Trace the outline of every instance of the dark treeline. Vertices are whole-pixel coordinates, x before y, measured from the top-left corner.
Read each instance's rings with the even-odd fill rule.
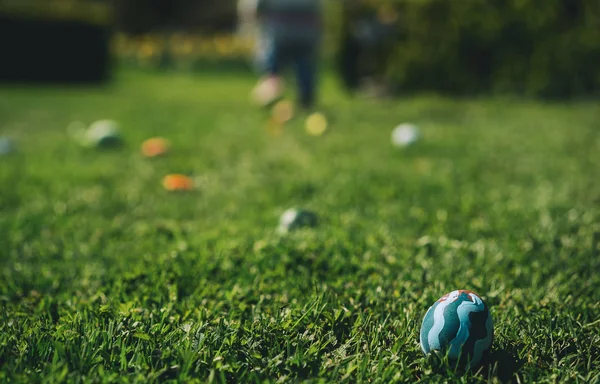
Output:
[[[77,0],[68,7],[58,7],[60,0],[14,0],[0,3],[0,56],[0,81],[23,82],[78,83],[102,82],[110,78],[111,67],[110,36],[115,29],[130,34],[167,33],[184,30],[196,32],[221,32],[234,30],[236,22],[236,0]],[[100,14],[113,15],[115,17],[104,17]],[[10,36],[20,37],[15,39]]]
[[[236,0],[112,0],[115,12],[115,23],[117,28],[122,31],[134,34],[160,30],[181,29],[200,31],[222,31],[235,29],[236,19]]]

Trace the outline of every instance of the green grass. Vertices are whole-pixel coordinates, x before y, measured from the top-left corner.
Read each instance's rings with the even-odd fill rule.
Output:
[[[0,87],[0,130],[18,140],[20,152],[0,160],[0,382],[113,382],[198,381],[261,382],[265,381],[362,382],[600,382],[600,108],[597,103],[546,104],[522,100],[479,99],[457,100],[427,96],[380,102],[345,99],[329,78],[324,86],[324,106],[334,122],[330,133],[318,139],[304,134],[301,119],[294,120],[278,138],[264,133],[265,115],[247,103],[253,77],[241,75],[157,75],[124,71],[108,88],[72,88]],[[476,372],[459,373],[427,363],[418,346],[419,327],[426,310],[437,299],[454,288],[478,291],[490,307],[495,323],[494,349],[489,363]],[[66,127],[73,119],[88,122],[108,117],[120,122],[127,146],[118,151],[100,152],[79,148],[67,136]],[[280,236],[275,231],[280,213],[295,205],[319,212],[321,226]],[[421,125],[424,140],[404,151],[390,147],[390,129],[406,120]],[[180,194],[163,191],[160,178],[171,172],[191,173],[199,179],[198,191]],[[170,156],[149,161],[138,154],[141,141],[157,134],[171,139],[174,149]]]

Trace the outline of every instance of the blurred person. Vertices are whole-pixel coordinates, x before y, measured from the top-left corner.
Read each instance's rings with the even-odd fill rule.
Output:
[[[347,0],[344,5],[342,36],[337,57],[337,66],[342,81],[345,87],[352,94],[364,85],[369,93],[379,94],[384,93],[380,77],[385,71],[385,66],[391,51],[389,43],[394,36],[397,17],[395,10],[389,6],[383,5],[374,10],[369,3],[363,0]]]
[[[283,90],[283,81],[282,76],[284,69],[291,65],[294,66],[299,105],[305,109],[311,109],[314,105],[316,100],[318,52],[322,34],[322,11],[321,0],[257,0],[256,13],[260,29],[258,56],[259,70],[262,76],[254,91],[255,96],[262,105],[270,105],[281,97]]]
[[[348,0],[343,3],[342,16],[341,40],[339,44],[339,50],[337,56],[337,68],[343,84],[350,93],[354,93],[358,88],[360,84],[361,71],[359,65],[359,58],[361,57],[362,47],[361,42],[357,36],[355,26],[356,10],[360,2],[356,0]]]

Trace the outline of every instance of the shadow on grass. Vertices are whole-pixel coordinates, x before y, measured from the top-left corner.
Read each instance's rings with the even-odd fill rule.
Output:
[[[464,359],[459,361],[453,360],[449,360],[447,356],[443,356],[435,353],[431,353],[425,357],[425,365],[433,373],[449,378],[457,379],[466,375],[472,375],[476,380],[482,379],[493,382],[510,383],[522,382],[518,372],[525,365],[525,360],[519,358],[516,352],[520,345],[513,345],[508,348],[502,348],[494,350],[485,357],[481,364],[471,369],[467,368],[467,363]]]
[[[525,365],[525,360],[518,357],[516,350],[518,346],[514,344],[513,348],[507,349],[499,349],[492,352],[491,353],[483,364],[480,371],[483,375],[487,374],[488,379],[496,378],[502,383],[518,382],[518,371]]]

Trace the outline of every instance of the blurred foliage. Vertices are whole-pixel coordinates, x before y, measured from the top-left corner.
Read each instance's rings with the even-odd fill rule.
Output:
[[[516,93],[531,96],[560,97],[590,94],[600,91],[600,2],[593,0],[477,0],[447,1],[443,0],[382,0],[350,3],[361,5],[360,16],[368,12],[378,12],[382,15],[394,13],[396,32],[394,43],[386,47],[392,52],[388,56],[381,75],[401,91],[432,90],[453,93],[474,93],[483,92]],[[351,20],[358,15],[345,12],[344,16]],[[341,24],[347,28],[349,23]]]
[[[110,76],[108,44],[109,34],[114,18],[110,2],[101,0],[0,0],[0,81],[18,82],[85,83],[96,83],[106,81]]]
[[[211,62],[221,65],[229,63],[237,66],[246,65],[250,60],[254,47],[254,40],[246,39],[235,34],[204,34],[184,33],[131,35],[120,33],[114,36],[112,47],[114,54],[121,63],[130,66],[145,68],[172,68],[182,70],[192,70]]]
[[[192,29],[198,31],[230,31],[235,28],[236,16],[236,0],[0,0],[0,17],[4,15],[12,18],[63,21],[71,21],[101,25],[114,25],[118,30],[133,34],[142,34],[157,30],[172,29]]]
[[[158,30],[182,29],[206,32],[225,31],[231,31],[235,29],[236,19],[236,0],[112,0],[115,8],[117,29],[132,34],[143,34]]]
[[[0,16],[22,19],[69,21],[105,26],[112,22],[113,18],[112,6],[109,2],[97,0],[0,0]]]
[[[600,89],[600,1],[592,0],[325,0],[326,31],[323,55],[328,59],[337,51],[340,67],[355,54],[360,76],[371,76],[386,83],[399,92],[430,90],[456,94],[468,94],[488,92],[520,94],[530,96],[563,97],[596,94]],[[0,16],[71,21],[105,25],[112,23],[120,33],[114,38],[117,55],[123,62],[143,66],[193,68],[199,63],[213,60],[242,62],[247,64],[252,53],[252,42],[235,36],[236,0],[0,0]],[[350,37],[367,24],[377,29],[359,51],[347,51],[347,56],[340,55]]]

